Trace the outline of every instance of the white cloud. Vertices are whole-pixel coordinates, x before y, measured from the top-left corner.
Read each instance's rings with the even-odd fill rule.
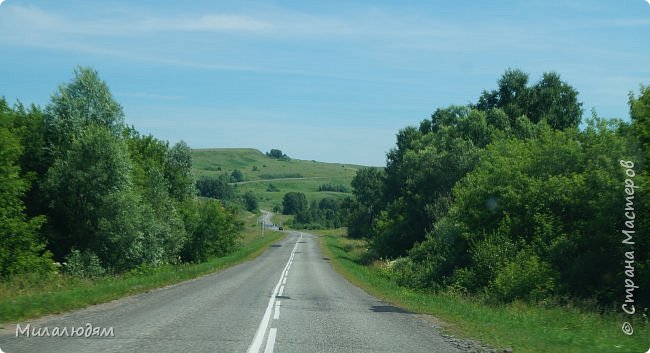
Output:
[[[85,14],[82,18],[73,13],[59,14],[31,6],[27,7],[10,4],[0,11],[0,44],[42,48],[96,54],[173,66],[201,68],[211,70],[272,72],[294,74],[310,74],[308,65],[301,68],[291,66],[292,56],[273,62],[261,60],[259,55],[246,56],[259,44],[280,40],[280,48],[290,42],[311,47],[320,41],[336,41],[335,52],[322,51],[331,60],[344,60],[339,55],[342,51],[350,57],[362,56],[373,61],[380,61],[393,65],[409,66],[409,58],[420,58],[441,53],[459,54],[495,52],[496,48],[507,48],[511,51],[528,52],[556,52],[567,48],[587,54],[593,50],[587,44],[579,48],[559,34],[558,25],[562,25],[561,33],[568,33],[572,26],[581,26],[571,22],[562,22],[549,26],[532,28],[514,23],[459,23],[450,19],[433,18],[411,13],[389,13],[377,10],[360,10],[332,15],[322,15],[274,8],[266,11],[256,10],[245,13],[212,13],[197,15],[179,13],[174,15],[143,13],[137,10],[124,10],[122,14],[105,17],[99,14]],[[629,25],[644,25],[644,19],[619,23]],[[322,48],[334,48],[326,43]],[[284,55],[287,49],[277,49]],[[227,37],[237,35],[234,41]]]
[[[187,97],[180,95],[172,95],[155,93],[143,92],[123,92],[121,93],[119,92],[114,95],[118,96],[138,98],[141,98],[157,100],[183,100]]]
[[[200,32],[232,32],[261,31],[269,28],[270,24],[260,20],[247,16],[235,14],[213,14],[197,16],[172,17],[152,16],[141,18],[116,18],[85,20],[80,20],[44,11],[39,8],[32,6],[27,7],[16,5],[6,6],[0,14],[0,29],[25,32],[42,32],[47,31],[62,34],[75,34],[88,36],[97,35],[113,36],[120,35],[130,35],[143,32],[191,31]]]
[[[246,16],[226,14],[218,15],[206,15],[194,18],[188,17],[184,19],[154,18],[149,18],[136,23],[133,28],[137,30],[150,31],[204,31],[208,32],[231,31],[260,31],[272,27],[269,23]]]

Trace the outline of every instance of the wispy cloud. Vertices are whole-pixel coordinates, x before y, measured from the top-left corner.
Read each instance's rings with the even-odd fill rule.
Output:
[[[236,14],[214,14],[195,16],[173,16],[168,17],[160,16],[146,16],[142,18],[99,18],[91,20],[79,20],[44,11],[38,7],[30,6],[11,5],[5,7],[0,13],[0,25],[6,29],[26,31],[52,31],[58,33],[89,35],[97,35],[114,36],[147,32],[189,31],[196,32],[235,32],[262,31],[272,26],[268,23],[248,16]]]
[[[464,37],[482,34],[488,35],[494,31],[502,32],[515,29],[504,25],[470,28],[441,20],[396,15],[379,11],[370,11],[329,16],[282,9],[277,9],[264,13],[241,14],[237,13],[220,13],[201,15],[175,14],[174,16],[158,15],[144,15],[140,16],[136,13],[130,16],[110,18],[99,17],[90,19],[80,19],[45,11],[37,7],[31,6],[9,5],[0,12],[0,29],[12,31],[63,34],[73,34],[83,36],[131,36],[144,33],[167,32],[196,32],[249,33],[267,37],[329,39],[343,37],[351,39],[366,39],[371,38],[385,40],[431,37]]]
[[[186,97],[181,95],[172,95],[155,93],[145,92],[118,92],[114,95],[118,96],[127,97],[140,98],[156,100],[174,100],[174,101],[187,99]]]
[[[561,51],[568,47],[586,54],[592,49],[587,45],[578,48],[564,36],[558,35],[559,27],[564,34],[570,31],[570,26],[581,26],[570,22],[555,23],[551,26],[530,28],[524,24],[510,22],[464,23],[447,19],[427,17],[411,13],[393,13],[377,10],[361,10],[330,15],[325,15],[275,8],[267,11],[253,10],[237,13],[179,14],[145,13],[135,10],[110,17],[102,15],[85,14],[83,18],[46,11],[34,6],[20,6],[11,3],[0,11],[0,44],[44,48],[111,56],[126,59],[182,67],[216,70],[285,73],[290,74],[309,74],[308,66],[301,68],[277,62],[271,63],[261,60],[259,55],[245,56],[261,43],[276,51],[272,43],[311,47],[320,41],[324,43],[337,41],[336,50],[363,56],[369,60],[402,63],[405,58],[422,57],[439,53],[452,54],[476,53],[480,55],[502,48],[524,52]],[[648,19],[620,19],[611,21],[610,25],[625,26],[639,26],[648,24]],[[237,61],[224,55],[233,48],[240,50]],[[217,40],[230,46],[225,48],[213,44]],[[202,44],[191,48],[187,40]],[[156,45],[163,37],[165,46]],[[335,54],[323,52],[334,59]]]
[[[260,31],[270,28],[271,24],[248,16],[224,14],[218,15],[206,15],[193,18],[189,17],[182,19],[158,18],[149,18],[135,23],[132,27],[136,30],[147,31],[204,31],[209,32],[213,31],[217,32],[224,31]]]

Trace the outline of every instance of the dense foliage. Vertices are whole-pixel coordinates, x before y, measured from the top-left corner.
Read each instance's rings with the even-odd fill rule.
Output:
[[[229,183],[230,179],[225,175],[218,177],[203,177],[199,178],[196,182],[196,187],[200,196],[224,200],[230,200],[234,199],[235,195],[235,191],[233,187]]]
[[[20,107],[14,111],[8,107],[6,102],[3,98],[0,102],[0,201],[0,254],[0,276],[5,277],[30,272],[45,274],[54,270],[51,255],[45,248],[44,241],[41,236],[40,231],[45,220],[43,216],[31,218],[25,215],[25,207],[23,199],[29,187],[29,181],[34,175],[21,175],[19,160],[25,150],[21,141],[29,132],[23,124],[29,119],[28,115],[42,116],[34,107],[29,113]]]
[[[235,211],[223,207],[218,201],[197,202],[190,149],[182,140],[172,146],[151,136],[142,136],[135,129],[125,126],[123,109],[113,98],[106,83],[92,69],[78,68],[72,81],[60,86],[45,109],[33,106],[28,111],[20,103],[11,109],[4,99],[0,100],[0,233],[0,278],[29,273],[50,275],[56,272],[55,261],[63,262],[62,269],[69,274],[89,277],[125,271],[141,265],[151,266],[182,261],[202,261],[211,257],[224,255],[236,247],[239,227],[234,218]],[[232,191],[219,182],[203,181],[198,186],[202,192],[222,196]]]
[[[266,156],[273,159],[284,160],[290,160],[290,158],[280,150],[278,149],[272,149],[268,152],[266,152]]]
[[[249,190],[244,193],[242,197],[242,202],[244,206],[245,209],[251,212],[256,212],[259,208],[257,197],[253,192]]]
[[[319,186],[318,191],[321,192],[329,191],[334,192],[338,192],[345,193],[349,192],[348,188],[344,185],[340,184],[336,184],[328,183],[329,184],[324,184]]]
[[[239,169],[234,169],[231,173],[230,178],[231,176],[231,181],[235,183],[244,181],[245,180],[245,176],[244,175]]]
[[[315,229],[334,228],[338,228],[342,226],[345,218],[345,214],[346,210],[343,206],[343,201],[333,198],[324,198],[319,200],[314,200],[310,203],[309,207],[298,212],[291,224],[294,228]]]
[[[650,241],[647,235],[650,216],[646,195],[648,146],[650,139],[650,89],[643,87],[639,97],[630,96],[632,124],[614,120],[604,120],[594,115],[580,130],[582,111],[575,90],[554,73],[545,73],[539,82],[528,86],[528,75],[518,70],[508,70],[499,81],[497,90],[483,92],[476,104],[439,109],[419,126],[403,128],[397,135],[397,145],[388,154],[385,170],[361,169],[352,181],[354,199],[348,205],[348,236],[370,238],[375,256],[392,258],[389,273],[402,284],[419,288],[451,288],[464,292],[486,294],[491,300],[506,301],[520,299],[536,301],[569,298],[595,299],[604,305],[624,301],[625,259],[630,249],[620,242],[625,238],[620,232],[626,225],[625,211],[630,205],[624,182],[628,176],[621,160],[633,162],[639,196],[633,200],[637,222],[634,248],[635,284],[640,286],[634,294],[637,304],[650,305]]]
[[[292,214],[294,215],[307,209],[309,205],[305,194],[300,192],[288,192],[283,196],[283,200],[282,204],[283,208],[283,214],[287,215]]]

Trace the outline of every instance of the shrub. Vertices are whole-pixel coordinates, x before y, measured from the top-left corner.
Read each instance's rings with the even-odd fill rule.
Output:
[[[230,200],[234,198],[234,190],[232,186],[228,184],[228,180],[223,177],[216,178],[212,177],[202,177],[196,181],[196,186],[199,192],[199,196],[214,198],[224,200]]]
[[[243,201],[244,206],[248,211],[253,212],[257,210],[258,208],[258,202],[257,198],[253,192],[249,190],[245,192],[242,199]]]
[[[63,272],[72,276],[92,278],[104,275],[106,271],[102,266],[99,258],[95,253],[90,250],[85,250],[82,252],[74,248],[65,258],[65,262],[63,264]]]
[[[552,270],[550,266],[528,251],[521,251],[513,262],[510,262],[497,273],[496,277],[490,286],[491,293],[499,300],[504,302],[508,302],[518,299],[538,301],[548,298],[553,294],[555,287],[556,279],[556,275]]]
[[[319,186],[318,191],[321,192],[327,191],[336,192],[346,193],[349,191],[348,188],[341,184],[335,184],[327,183],[329,184],[324,184]]]
[[[236,222],[236,211],[224,208],[219,201],[209,200],[208,201],[199,203],[197,209],[185,211],[185,216],[186,224],[190,225],[190,231],[189,238],[182,251],[182,256],[185,261],[198,262],[206,261],[211,258],[224,256],[233,251],[238,244],[241,225]]]

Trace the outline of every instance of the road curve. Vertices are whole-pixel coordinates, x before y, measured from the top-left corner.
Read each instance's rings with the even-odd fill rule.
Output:
[[[61,329],[91,326],[106,329],[113,327],[114,337],[25,337],[25,333],[16,337],[16,324],[6,325],[0,336],[0,347],[5,353],[34,352],[291,352],[299,353],[322,352],[428,352],[452,353],[460,352],[443,339],[426,316],[408,313],[373,298],[335,273],[319,249],[316,236],[304,233],[292,232],[283,240],[273,245],[256,259],[195,280],[62,315],[18,323],[24,328],[28,323],[33,328]]]

